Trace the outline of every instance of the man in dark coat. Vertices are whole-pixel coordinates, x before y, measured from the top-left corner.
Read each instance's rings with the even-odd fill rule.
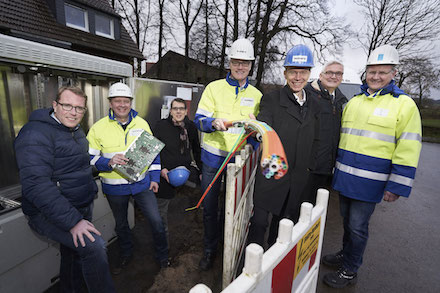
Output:
[[[267,179],[262,175],[261,170],[257,170],[254,198],[254,214],[251,220],[249,236],[249,241],[263,246],[265,233],[268,225],[268,215],[272,213],[272,222],[268,242],[269,246],[275,242],[279,220],[285,216],[296,222],[298,220],[301,202],[301,195],[308,178],[309,173],[308,169],[313,168],[313,149],[315,145],[315,137],[317,133],[319,110],[316,99],[310,91],[304,90],[310,75],[310,71],[313,66],[313,55],[309,48],[303,45],[297,45],[288,52],[284,65],[285,69],[284,74],[287,84],[281,89],[263,96],[260,106],[260,110],[257,120],[266,122],[276,131],[284,147],[289,167],[288,172],[281,179]]]
[[[344,70],[343,64],[337,61],[331,61],[324,66],[318,80],[313,81],[306,86],[306,90],[316,93],[317,99],[320,109],[319,142],[316,155],[316,164],[309,177],[307,185],[305,189],[303,201],[306,201],[315,204],[317,191],[320,188],[327,188],[330,184],[336,160],[336,156],[340,134],[342,110],[344,104],[348,101],[344,94],[337,88],[341,84]]]
[[[61,260],[60,271],[60,283],[62,292],[83,292],[81,286],[83,276],[89,292],[115,292],[108,264],[105,241],[100,237],[100,233],[91,222],[92,218],[93,201],[97,191],[97,187],[92,175],[92,169],[89,162],[88,143],[84,133],[79,125],[86,111],[86,105],[87,97],[80,88],[73,87],[61,87],[51,109],[40,109],[33,112],[30,117],[29,121],[21,130],[15,142],[16,157],[19,169],[22,188],[22,208],[29,221],[30,227],[38,233],[60,243]]]
[[[158,193],[156,194],[160,214],[168,237],[168,220],[167,222],[168,207],[171,200],[175,195],[175,188],[170,183],[167,175],[169,171],[181,165],[194,172],[199,176],[201,168],[201,161],[200,156],[201,152],[200,143],[196,126],[187,116],[187,109],[185,101],[180,98],[176,98],[171,103],[171,108],[169,117],[161,120],[157,123],[153,131],[154,136],[166,144],[160,153],[161,159],[161,175]],[[191,165],[194,156],[198,169]]]

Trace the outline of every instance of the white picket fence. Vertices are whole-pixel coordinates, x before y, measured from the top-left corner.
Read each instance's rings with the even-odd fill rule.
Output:
[[[298,293],[311,293],[316,291],[322,246],[329,193],[326,189],[318,189],[316,207],[309,203],[302,203],[300,217],[298,222],[295,226],[292,221],[285,219],[280,221],[278,236],[276,243],[263,254],[263,248],[256,244],[251,244],[246,247],[245,264],[242,274],[223,290],[222,293],[245,293],[249,292],[256,293],[270,292],[277,293],[293,292]],[[208,293],[212,292],[208,287],[199,283],[188,292],[193,293]]]
[[[239,259],[245,247],[249,224],[249,221],[252,215],[253,205],[253,195],[256,170],[259,150],[252,152],[252,148],[249,144],[235,157],[235,163],[228,164],[227,168],[225,206],[224,252],[223,257],[223,288],[230,284],[237,273]]]
[[[248,145],[236,156],[235,163],[229,164],[226,181],[225,226],[223,270],[223,293],[238,292],[315,292],[316,288],[325,223],[329,191],[322,189],[318,191],[316,207],[304,202],[301,207],[301,214],[298,223],[294,226],[292,221],[285,219],[280,221],[277,241],[263,256],[263,250],[258,244],[251,244],[246,248],[245,265],[242,274],[233,280],[237,273],[239,259],[245,247],[249,227],[249,223],[253,208],[253,195],[256,169],[257,170],[259,150],[252,152],[252,147]],[[198,284],[190,290],[190,293],[208,293],[212,291],[203,284]]]

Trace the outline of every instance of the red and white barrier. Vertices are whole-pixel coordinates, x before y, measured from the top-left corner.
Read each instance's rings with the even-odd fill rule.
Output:
[[[225,221],[223,267],[223,288],[225,288],[233,279],[237,272],[238,262],[245,247],[249,224],[249,221],[252,215],[253,205],[253,194],[255,178],[255,173],[257,169],[259,149],[253,152],[251,145],[247,145],[235,158],[235,163],[228,164],[227,168],[225,210]]]
[[[294,226],[292,221],[285,219],[280,221],[278,236],[276,243],[267,251],[263,255],[263,248],[256,244],[251,244],[246,248],[245,265],[242,274],[222,291],[224,293],[268,292],[281,293],[291,292],[300,293],[306,293],[316,292],[319,268],[328,202],[329,192],[324,189],[319,189],[315,208],[309,203],[303,203],[301,207],[301,213],[298,223]],[[195,292],[208,292],[206,291],[192,291]]]

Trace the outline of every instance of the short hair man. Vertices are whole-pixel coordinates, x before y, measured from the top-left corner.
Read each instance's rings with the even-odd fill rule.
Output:
[[[185,101],[180,98],[175,98],[171,103],[170,114],[168,118],[158,121],[153,130],[155,137],[162,141],[165,145],[161,152],[161,175],[157,199],[160,213],[168,236],[168,207],[171,200],[175,195],[175,188],[170,181],[168,174],[172,169],[183,166],[189,170],[195,171],[194,175],[198,176],[199,172],[195,167],[191,165],[194,158],[199,169],[201,169],[200,150],[200,143],[196,126],[187,116],[188,111]]]
[[[113,274],[119,274],[126,265],[131,261],[133,253],[133,243],[127,217],[127,213],[129,198],[133,198],[144,215],[149,221],[153,235],[155,250],[155,257],[161,268],[169,267],[168,254],[168,245],[165,230],[159,214],[155,193],[158,189],[160,170],[160,156],[156,157],[148,170],[144,170],[137,182],[130,182],[112,168],[116,164],[124,165],[129,160],[122,154],[138,136],[144,130],[151,134],[149,124],[139,116],[137,112],[131,107],[133,96],[130,88],[124,84],[119,82],[112,85],[109,90],[109,100],[110,104],[109,115],[101,119],[91,127],[87,136],[89,144],[90,163],[98,169],[101,179],[103,192],[106,196],[112,210],[116,223],[115,229],[118,237],[120,252],[120,262],[113,270]]]
[[[375,49],[368,58],[366,70],[366,81],[361,87],[361,93],[349,101],[343,111],[341,134],[333,184],[333,188],[339,192],[340,211],[343,218],[344,232],[342,250],[334,254],[323,256],[323,263],[330,266],[340,267],[338,272],[326,274],[323,281],[331,287],[340,288],[356,282],[357,278],[357,272],[361,265],[368,238],[368,227],[370,218],[374,211],[376,204],[382,201],[393,202],[402,196],[407,198],[410,194],[412,183],[414,179],[421,148],[421,121],[419,112],[415,102],[393,83],[397,72],[395,66],[400,63],[397,50],[388,44]]]
[[[198,129],[203,132],[201,160],[203,161],[201,186],[203,191],[207,188],[224,160],[240,135],[232,129],[228,130],[225,126],[225,121],[254,118],[258,113],[259,104],[262,94],[258,89],[249,84],[248,76],[254,59],[254,51],[251,42],[246,39],[237,39],[230,48],[229,59],[230,70],[225,79],[218,80],[208,84],[203,93],[194,120]],[[218,215],[218,198],[221,180],[219,178],[213,185],[203,201],[204,237],[204,254],[198,266],[203,270],[211,268],[216,254],[219,231],[217,215]]]
[[[264,247],[264,241],[267,228],[269,224],[268,217],[270,213],[272,217],[267,243],[270,247],[276,241],[279,221],[285,217],[297,222],[299,217],[302,194],[309,175],[308,169],[312,163],[312,154],[319,121],[319,110],[316,99],[315,94],[305,88],[311,73],[311,69],[314,65],[312,52],[306,45],[300,44],[291,48],[288,52],[284,63],[286,84],[283,88],[264,95],[261,101],[260,110],[257,119],[265,122],[276,131],[283,145],[289,167],[287,172],[280,180],[268,179],[262,174],[261,170],[257,170],[254,192],[254,214],[250,221],[249,242],[256,243]]]
[[[81,275],[84,279],[89,292],[115,292],[108,265],[105,241],[100,237],[100,233],[91,222],[92,218],[93,201],[97,191],[88,157],[88,143],[84,133],[79,125],[86,111],[87,96],[78,87],[61,87],[52,108],[35,110],[31,115],[28,122],[21,130],[15,142],[15,149],[22,187],[22,205],[23,211],[28,217],[30,227],[38,233],[60,243],[61,258],[60,275],[61,292],[82,292],[81,283]]]
[[[319,76],[319,79],[308,84],[306,88],[316,94],[320,110],[319,137],[319,141],[315,158],[315,165],[310,169],[311,173],[308,181],[306,185],[303,200],[301,200],[315,204],[317,192],[319,188],[327,187],[331,178],[336,159],[337,149],[339,141],[340,133],[342,110],[343,106],[347,101],[345,95],[338,88],[341,83],[343,78],[344,68],[343,64],[337,61],[331,61],[324,66]]]

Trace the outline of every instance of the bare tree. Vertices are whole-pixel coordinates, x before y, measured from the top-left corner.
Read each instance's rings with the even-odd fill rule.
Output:
[[[129,33],[136,43],[140,51],[144,53],[149,41],[147,41],[147,32],[150,27],[151,23],[151,6],[149,0],[116,0],[116,3],[112,2],[115,10],[122,18],[123,23],[125,24],[128,29]],[[136,71],[138,76],[141,71],[141,65],[138,61]]]
[[[256,67],[256,86],[259,87],[263,78],[263,73],[276,61],[284,58],[286,50],[295,44],[306,41],[312,43],[319,59],[321,53],[328,51],[336,51],[341,45],[351,34],[343,19],[331,16],[327,5],[327,1],[313,0],[302,0],[298,1],[280,0],[258,0],[254,16],[255,22],[252,23],[254,35],[257,60]]]
[[[417,101],[419,108],[423,108],[423,101],[430,97],[431,89],[435,88],[440,90],[440,70],[436,68],[431,60],[427,58],[407,58],[402,63],[402,68],[398,74],[398,86],[401,87]]]
[[[354,0],[354,2],[362,8],[366,18],[366,22],[361,31],[359,38],[368,55],[377,47],[381,45],[388,44],[395,46],[399,50],[403,57],[414,55],[415,52],[419,55],[424,52],[429,54],[429,50],[425,50],[428,44],[436,39],[438,40],[440,35],[440,0]]]
[[[185,56],[189,58],[190,38],[190,32],[200,12],[203,5],[203,0],[197,1],[199,2],[187,0],[179,0],[179,10],[182,21],[184,25],[185,35]]]

